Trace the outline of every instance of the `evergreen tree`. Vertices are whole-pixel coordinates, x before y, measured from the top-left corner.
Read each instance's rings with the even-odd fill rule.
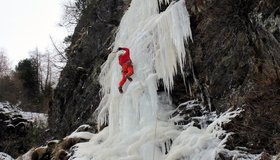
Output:
[[[40,92],[40,88],[39,90],[40,85],[38,71],[38,64],[36,64],[36,60],[32,59],[25,59],[19,62],[17,66],[16,67],[16,71],[18,78],[22,80],[23,86],[24,88],[27,92],[27,96],[39,97],[38,96]]]

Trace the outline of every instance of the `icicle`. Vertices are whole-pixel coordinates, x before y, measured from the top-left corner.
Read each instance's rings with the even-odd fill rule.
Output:
[[[99,133],[93,136],[90,142],[77,145],[78,149],[73,156],[79,159],[113,160],[117,159],[122,160],[153,160],[196,159],[209,159],[214,158],[217,151],[222,148],[222,141],[218,138],[220,134],[224,134],[221,128],[217,127],[219,120],[227,121],[227,118],[236,116],[238,112],[231,114],[226,114],[214,121],[213,125],[206,125],[205,121],[214,117],[215,113],[211,113],[207,116],[197,117],[193,117],[195,120],[200,121],[201,129],[194,127],[192,123],[180,128],[174,125],[172,119],[168,120],[173,111],[168,99],[168,93],[172,90],[174,83],[173,77],[179,71],[184,75],[183,70],[186,60],[192,67],[192,61],[189,53],[185,51],[185,46],[191,38],[191,32],[189,15],[185,4],[185,0],[176,1],[166,0],[132,0],[131,4],[121,21],[116,37],[112,53],[109,55],[107,61],[103,64],[99,78],[102,88],[101,92],[103,96],[102,100],[95,114],[98,115],[98,124],[100,126],[107,122],[107,127]],[[118,84],[121,78],[121,68],[118,62],[118,58],[114,52],[119,47],[129,47],[134,68],[133,82],[128,82],[123,86],[124,94],[118,92]],[[190,110],[198,106],[202,108],[204,107],[194,99],[178,107],[185,106]],[[166,90],[163,94],[158,95],[157,90],[157,83],[161,79]],[[168,3],[169,5],[167,9],[159,13],[158,3]],[[178,119],[183,117],[177,116]]]
[[[155,81],[162,79],[164,83],[165,88],[169,93],[172,89],[174,83],[173,78],[177,71],[177,62],[179,63],[180,69],[183,75],[183,68],[186,58],[185,43],[191,36],[191,32],[188,13],[184,1],[172,2],[166,10],[160,14],[157,13],[158,5],[156,0],[145,0],[145,2],[137,0],[131,2],[131,6],[122,19],[115,41],[115,48],[126,46],[130,48],[131,52],[131,56],[135,70],[135,77],[138,81],[146,83],[145,80],[150,74],[156,74],[157,78]],[[109,99],[115,103],[119,103],[117,87],[118,81],[120,78],[120,67],[117,62],[117,58],[113,52],[108,57],[108,59],[102,67],[100,78],[100,82],[102,86],[102,93],[111,97]],[[118,107],[111,104],[106,104],[110,115],[109,105],[116,108]],[[104,113],[104,109],[100,109],[105,106],[99,105],[98,110]]]
[[[165,4],[169,4],[171,0],[158,0],[160,4],[167,3]]]

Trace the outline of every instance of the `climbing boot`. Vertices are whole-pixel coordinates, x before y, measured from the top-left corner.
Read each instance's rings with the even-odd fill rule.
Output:
[[[121,93],[122,95],[123,91],[122,87],[118,87],[120,93]]]

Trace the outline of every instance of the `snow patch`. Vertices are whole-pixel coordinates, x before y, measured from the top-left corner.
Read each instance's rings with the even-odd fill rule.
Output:
[[[1,152],[0,153],[0,160],[14,160],[12,157],[5,153]]]
[[[72,138],[79,138],[88,140],[92,138],[94,134],[89,132],[74,132],[72,133],[68,136],[63,139]]]
[[[23,117],[22,118],[27,120],[27,121],[31,122],[35,125],[38,126],[42,126],[46,127],[47,125],[47,118],[48,118],[47,114],[31,112],[25,112],[16,105],[11,105],[10,103],[6,102],[0,102],[0,112],[10,115],[11,117],[15,116],[15,117],[19,115]]]

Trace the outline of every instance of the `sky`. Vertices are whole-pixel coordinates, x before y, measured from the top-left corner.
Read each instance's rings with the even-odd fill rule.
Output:
[[[53,41],[61,42],[68,34],[66,29],[58,25],[62,18],[63,12],[63,0],[0,0],[0,49],[2,49],[6,52],[12,66],[13,67],[21,60],[29,57],[29,52],[35,50],[36,46],[40,52],[45,52],[51,45],[50,35],[55,40]]]

